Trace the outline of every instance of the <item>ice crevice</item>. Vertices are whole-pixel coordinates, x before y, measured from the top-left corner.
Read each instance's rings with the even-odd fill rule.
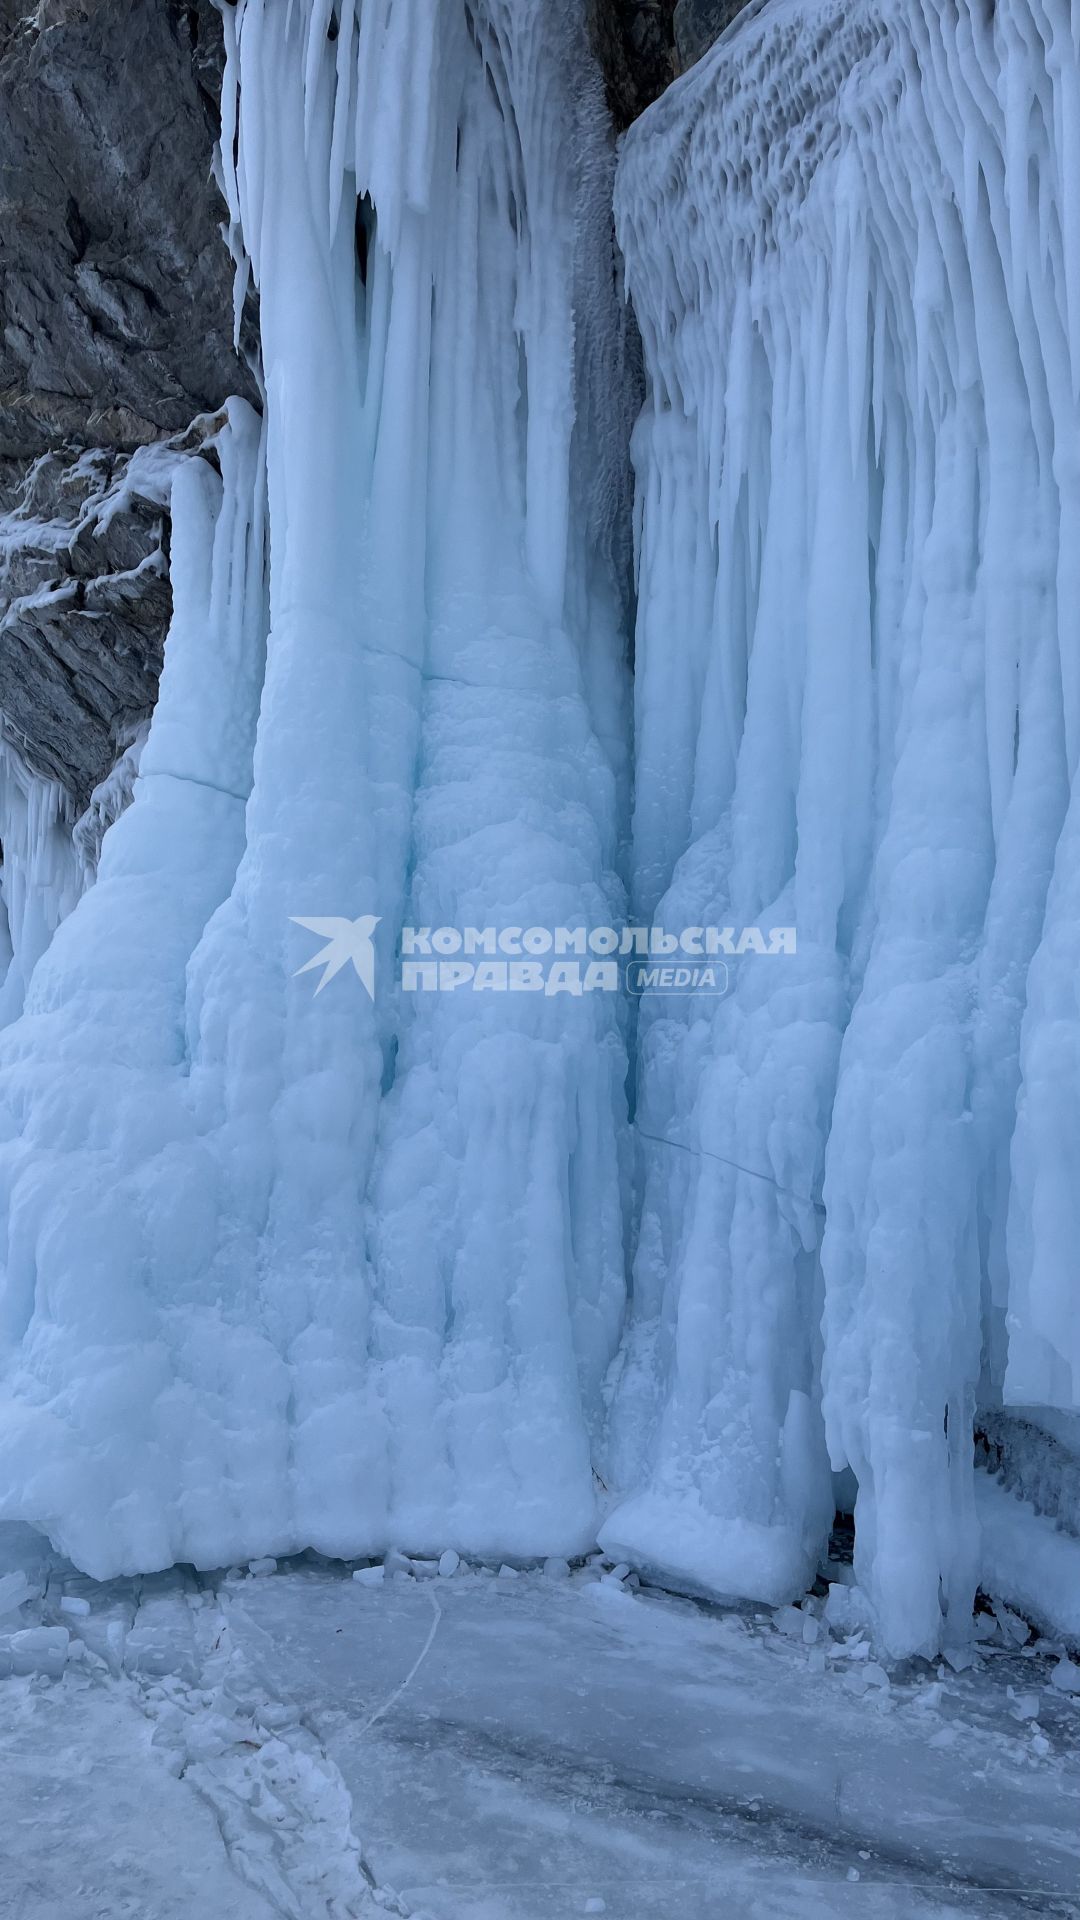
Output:
[[[1068,1423],[1080,1407],[1080,1291],[1076,1288],[1080,885],[1080,31],[1066,0],[776,0],[745,15],[613,152],[577,0],[244,0],[229,9],[220,168],[241,307],[248,275],[259,289],[265,419],[233,401],[206,458],[171,469],[173,621],[150,735],[95,816],[108,830],[77,886],[51,865],[48,811],[0,766],[8,929],[16,871],[45,902],[0,1043],[0,1513],[31,1522],[95,1577],[288,1553],[465,1552],[495,1561],[606,1550],[692,1592],[781,1604],[813,1580],[833,1516],[833,1472],[855,1474],[859,1600],[887,1652],[926,1653],[967,1638],[981,1559],[972,1434],[975,1407],[1043,1409]],[[439,994],[312,990],[298,918],[374,915],[378,980],[392,983],[402,926],[795,926],[799,950],[738,959],[722,999]],[[644,355],[647,398],[636,424],[611,196]],[[636,634],[629,678],[627,444],[635,467]]]
[[[392,1889],[377,1883],[357,1835],[352,1797],[330,1752],[318,1715],[306,1712],[295,1700],[279,1700],[266,1683],[258,1626],[244,1620],[245,1649],[232,1629],[233,1581],[197,1582],[188,1574],[181,1584],[137,1595],[131,1619],[116,1636],[123,1685],[152,1728],[154,1760],[197,1793],[212,1813],[229,1864],[238,1879],[288,1920],[303,1920],[314,1912],[352,1915],[376,1908],[406,1916],[410,1910]]]

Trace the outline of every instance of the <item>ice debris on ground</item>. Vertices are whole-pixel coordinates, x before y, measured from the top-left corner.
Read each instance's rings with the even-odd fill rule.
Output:
[[[459,1878],[493,1845],[504,1902],[508,1805],[499,1798],[505,1766],[514,1776],[514,1828],[549,1854],[567,1827],[545,1812],[553,1739],[559,1752],[554,1808],[566,1792],[564,1742],[575,1751],[575,1793],[588,1776],[605,1811],[597,1861],[611,1863],[611,1822],[624,1819],[608,1753],[624,1753],[628,1725],[640,1728],[643,1757],[662,1743],[665,1821],[649,1862],[663,1876],[684,1869],[683,1843],[671,1837],[670,1806],[683,1781],[701,1817],[701,1766],[725,1769],[761,1821],[760,1841],[735,1835],[735,1845],[819,1847],[825,1829],[866,1867],[879,1840],[882,1781],[907,1782],[895,1817],[905,1823],[956,1806],[948,1844],[987,1864],[986,1795],[1023,1789],[1043,1822],[1040,1873],[1063,1872],[1077,1698],[1054,1682],[1058,1655],[1000,1650],[1005,1666],[989,1685],[947,1670],[930,1684],[921,1663],[888,1679],[863,1635],[834,1643],[825,1629],[828,1665],[819,1673],[789,1614],[821,1622],[821,1598],[754,1619],[628,1591],[615,1566],[582,1566],[554,1585],[538,1571],[501,1582],[495,1568],[459,1570],[447,1587],[400,1575],[376,1589],[313,1561],[280,1565],[273,1579],[240,1572],[201,1580],[181,1573],[96,1586],[40,1552],[21,1566],[35,1594],[22,1635],[23,1662],[4,1687],[95,1690],[102,1710],[133,1700],[152,1728],[152,1760],[211,1805],[235,1871],[271,1910],[307,1920],[327,1910],[441,1912],[449,1895],[435,1886],[431,1903],[405,1894],[398,1868],[410,1856],[406,1806],[373,1790],[401,1768],[405,1803],[416,1806],[418,1769],[427,1825],[431,1786],[449,1754],[455,1780],[472,1779],[469,1863],[437,1846],[440,1868]],[[583,1877],[624,1913],[650,1828],[640,1815],[649,1777],[645,1760],[631,1800],[632,1877]],[[843,1815],[833,1801],[832,1768],[855,1752],[871,1784],[847,1783]],[[513,1675],[505,1755],[491,1738],[492,1708]],[[716,1843],[731,1844],[725,1789],[721,1835],[711,1835],[705,1871],[715,1885]],[[89,1605],[61,1637],[56,1610],[75,1594]],[[664,1726],[681,1728],[690,1743],[683,1774]],[[819,1741],[821,1765],[791,1771],[791,1745],[808,1754]],[[868,1875],[887,1899],[888,1867],[877,1862]],[[687,1688],[697,1708],[687,1725]]]

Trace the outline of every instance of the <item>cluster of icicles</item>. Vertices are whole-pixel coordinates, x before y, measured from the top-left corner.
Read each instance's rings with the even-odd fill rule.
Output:
[[[173,483],[173,632],[133,803],[106,836],[97,879],[35,967],[23,1016],[0,1041],[0,1511],[40,1526],[92,1574],[294,1551],[459,1550],[521,1558],[603,1544],[693,1591],[782,1601],[814,1576],[843,1467],[857,1478],[857,1577],[883,1646],[902,1654],[966,1637],[978,1567],[970,1430],[978,1398],[1072,1409],[1080,1389],[1080,1003],[1080,788],[1072,801],[1080,728],[1080,31],[1065,0],[777,0],[741,24],[627,138],[615,213],[646,357],[647,403],[636,429],[638,627],[631,691],[623,555],[630,392],[610,227],[613,157],[578,0],[243,0],[228,9],[221,171],[238,269],[259,287],[265,419],[234,402],[212,462],[192,459]],[[629,1009],[619,996],[400,994],[392,987],[401,926],[607,926],[794,925],[799,951],[735,961],[726,998],[644,1001],[633,1042],[635,1124],[628,1118]],[[300,916],[379,916],[375,1003],[349,975],[313,999]]]

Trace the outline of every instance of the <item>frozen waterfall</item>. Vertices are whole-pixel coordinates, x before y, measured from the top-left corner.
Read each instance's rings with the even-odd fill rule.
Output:
[[[858,1477],[856,1571],[886,1645],[905,1654],[966,1633],[978,1557],[970,1445],[975,1397],[1075,1408],[1080,1392],[1077,1159],[1080,1148],[1080,781],[1080,18],[1065,0],[777,0],[748,19],[630,133],[615,202],[649,372],[649,400],[636,432],[640,535],[634,908],[672,924],[778,919],[798,927],[798,959],[745,960],[709,1020],[695,1001],[644,1009],[639,1052],[643,1208],[614,1438],[629,1498],[606,1523],[607,1541],[710,1588],[777,1598],[813,1565],[828,1497],[825,1450]]]
[[[592,1447],[623,1313],[627,1065],[619,997],[366,997],[356,984],[314,997],[299,918],[377,916],[380,977],[390,981],[401,924],[608,924],[623,911],[615,860],[628,813],[627,690],[620,558],[630,404],[610,216],[613,151],[576,7],[521,3],[249,0],[225,14],[228,51],[221,166],[237,257],[259,287],[266,430],[237,402],[209,460],[190,461],[173,481],[175,608],[160,696],[132,805],[106,839],[97,881],[36,968],[24,1018],[2,1040],[5,1401],[0,1416],[0,1509],[41,1526],[95,1575],[303,1548],[352,1555],[403,1543],[497,1553],[578,1552],[596,1538]]]
[[[714,1596],[784,1602],[813,1580],[833,1514],[835,1471],[857,1480],[857,1596],[885,1649],[903,1655],[966,1639],[980,1559],[971,1438],[976,1405],[1080,1406],[1080,132],[1080,18],[1064,0],[774,0],[748,13],[628,134],[618,168],[578,0],[243,0],[229,8],[220,169],[241,306],[249,274],[259,292],[265,419],[235,400],[210,443],[172,472],[172,632],[132,803],[106,834],[95,885],[52,891],[23,1015],[0,1033],[0,1515],[29,1520],[94,1576],[295,1551],[572,1555],[600,1542],[662,1580]],[[725,994],[406,991],[398,969],[407,929],[795,928],[798,948],[737,953]],[[306,920],[372,929],[377,992],[347,973],[315,993]],[[628,448],[635,404],[612,210],[644,346],[647,400],[635,427],[637,628],[630,685]],[[4,848],[7,910],[52,853],[45,816]],[[30,819],[9,781],[4,817]]]

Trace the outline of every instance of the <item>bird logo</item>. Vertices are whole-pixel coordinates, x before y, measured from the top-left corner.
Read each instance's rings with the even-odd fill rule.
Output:
[[[350,962],[371,999],[375,996],[374,980],[375,958],[372,936],[380,921],[379,916],[363,915],[354,921],[339,917],[313,917],[289,916],[294,922],[327,942],[323,948],[296,971],[294,978],[321,966],[325,969],[316,989],[317,996]]]

